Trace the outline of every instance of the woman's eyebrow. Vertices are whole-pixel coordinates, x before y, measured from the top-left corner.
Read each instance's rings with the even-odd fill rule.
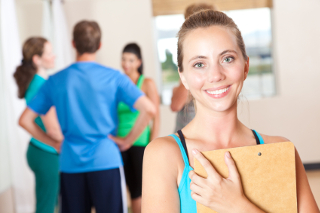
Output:
[[[196,59],[207,59],[208,57],[200,55],[199,55],[192,57],[189,61],[189,62]],[[221,51],[220,56],[226,54],[224,53],[232,52],[236,54],[239,54],[234,50],[226,50],[222,52]]]
[[[192,57],[189,61],[189,62],[196,59],[201,59],[199,58],[203,59],[207,59],[207,57],[206,56],[199,55]]]
[[[226,54],[224,53],[232,52],[237,54],[238,53],[234,50],[227,50],[223,51],[221,54],[220,52],[220,56]]]

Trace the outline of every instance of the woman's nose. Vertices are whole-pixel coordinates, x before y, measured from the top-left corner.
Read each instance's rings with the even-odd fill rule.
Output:
[[[219,65],[215,65],[217,66],[213,66],[208,72],[208,80],[210,83],[217,82],[221,81],[225,79],[225,75],[223,71],[223,68]]]

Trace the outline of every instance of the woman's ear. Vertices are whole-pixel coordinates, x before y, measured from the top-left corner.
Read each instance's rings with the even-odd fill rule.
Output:
[[[140,59],[138,59],[138,63],[139,67],[138,65],[139,68],[142,64],[142,60]]]
[[[39,55],[33,55],[32,60],[34,64],[38,67],[41,65],[41,59]]]
[[[76,47],[74,40],[72,40],[72,45],[75,49]]]
[[[182,83],[185,87],[188,91],[189,89],[189,87],[185,78],[184,73],[180,72],[180,68],[178,68],[178,72]]]
[[[244,79],[245,81],[247,77],[249,72],[249,57],[247,57],[247,61],[245,62],[244,73]]]

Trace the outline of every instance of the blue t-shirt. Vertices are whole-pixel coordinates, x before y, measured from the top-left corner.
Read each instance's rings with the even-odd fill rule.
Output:
[[[64,137],[60,155],[60,171],[67,173],[78,173],[103,170],[115,168],[122,166],[122,161],[120,151],[117,145],[113,141],[108,138],[109,134],[116,135],[118,122],[117,111],[118,102],[124,102],[133,110],[133,106],[137,99],[144,94],[132,83],[128,77],[113,69],[105,67],[94,62],[77,62],[49,78],[39,91],[33,100],[29,103],[28,107],[37,113],[45,115],[51,106],[55,106],[60,124]]]

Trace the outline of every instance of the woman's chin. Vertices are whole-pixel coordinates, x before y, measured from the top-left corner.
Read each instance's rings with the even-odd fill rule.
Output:
[[[224,101],[220,103],[215,103],[210,105],[210,110],[217,112],[226,112],[231,110],[229,109],[232,109],[234,104],[233,104],[229,101]]]

